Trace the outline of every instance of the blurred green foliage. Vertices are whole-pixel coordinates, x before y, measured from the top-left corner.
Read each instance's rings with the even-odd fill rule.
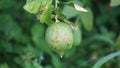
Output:
[[[73,48],[67,52],[63,58],[61,58],[58,56],[53,52],[51,50],[48,46],[45,40],[45,33],[47,26],[40,23],[39,22],[34,15],[30,14],[23,9],[23,5],[25,4],[25,0],[0,0],[0,68],[90,68],[97,62],[99,58],[103,57],[113,52],[118,51],[120,50],[120,6],[112,7],[109,6],[110,1],[108,0],[71,0],[82,6],[91,8],[91,10],[94,15],[94,19],[93,23],[94,25],[92,30],[86,31],[82,24],[84,20],[87,24],[87,20],[89,20],[89,15],[86,15],[86,17],[83,17],[84,19],[81,18],[82,14],[83,13],[77,12],[73,9],[67,6],[63,7],[62,13],[69,15],[66,17],[73,22],[79,23],[82,34],[82,40],[81,44],[78,45],[80,46],[73,46]],[[116,58],[111,60],[108,62],[104,64],[102,68],[120,68],[120,57],[116,57]],[[87,28],[91,28],[91,26],[89,23],[92,21],[88,21],[89,25],[85,27]],[[68,0],[59,0],[62,1],[70,1]]]

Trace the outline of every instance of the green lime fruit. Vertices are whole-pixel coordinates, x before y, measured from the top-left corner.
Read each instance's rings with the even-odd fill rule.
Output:
[[[47,28],[46,35],[46,40],[50,47],[50,48],[56,52],[62,57],[65,51],[69,50],[72,46],[73,44],[73,36],[71,27],[67,24],[62,22],[57,22],[52,24]]]

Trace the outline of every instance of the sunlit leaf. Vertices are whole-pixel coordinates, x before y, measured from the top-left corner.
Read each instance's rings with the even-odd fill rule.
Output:
[[[120,4],[120,0],[111,0],[110,5],[111,6],[116,7],[114,6],[119,6]]]
[[[43,0],[27,0],[25,5],[24,8],[25,10],[31,13],[37,13],[38,12],[40,7],[41,7],[42,1]]]
[[[52,2],[52,0],[27,0],[26,3],[23,8],[30,13],[37,13],[42,10],[44,9],[46,4],[51,4]]]
[[[76,4],[74,4],[75,9],[79,11],[86,12],[87,12],[87,10],[80,6]]]
[[[87,12],[88,11],[84,8],[75,3],[71,2],[62,2],[62,3],[74,8],[79,11],[83,12]]]

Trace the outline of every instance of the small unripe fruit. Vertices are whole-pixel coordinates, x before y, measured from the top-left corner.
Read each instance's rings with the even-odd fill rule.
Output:
[[[50,25],[47,29],[46,34],[46,40],[50,47],[50,48],[56,52],[61,56],[65,53],[64,52],[68,50],[72,47],[73,43],[73,36],[72,31],[69,25],[65,23],[59,22],[55,23],[54,23]]]

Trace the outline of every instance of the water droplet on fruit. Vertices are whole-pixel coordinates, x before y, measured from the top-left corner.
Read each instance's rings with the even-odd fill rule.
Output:
[[[63,58],[64,54],[65,53],[59,53],[60,58]]]

